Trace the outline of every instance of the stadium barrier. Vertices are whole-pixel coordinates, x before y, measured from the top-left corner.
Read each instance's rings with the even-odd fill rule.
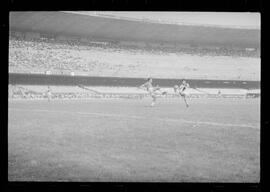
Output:
[[[84,76],[60,75],[51,74],[51,75],[40,74],[18,73],[9,73],[9,84],[14,85],[20,84],[21,85],[36,85],[49,86],[47,85],[54,86],[74,86],[78,85],[91,86],[99,86],[132,87],[136,87],[141,84],[145,82],[145,78],[132,78],[108,77],[88,76]],[[214,80],[192,79],[186,79],[189,83],[191,87],[210,88],[231,88],[254,89],[260,89],[260,81],[244,81]],[[164,79],[154,78],[154,82],[161,87],[172,87],[180,83],[181,79]]]

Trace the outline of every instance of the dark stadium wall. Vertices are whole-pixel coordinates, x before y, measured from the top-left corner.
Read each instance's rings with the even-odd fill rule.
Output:
[[[9,84],[16,85],[44,85],[67,86],[74,86],[78,85],[91,86],[105,86],[128,87],[137,87],[141,84],[145,82],[145,79],[141,78],[128,78],[106,77],[80,76],[60,75],[31,74],[9,73]],[[260,81],[239,81],[217,80],[209,80],[187,79],[191,87],[204,88],[233,88],[256,89],[260,89]],[[154,79],[154,85],[158,85],[162,87],[172,87],[177,84],[180,84],[181,80],[179,79]]]

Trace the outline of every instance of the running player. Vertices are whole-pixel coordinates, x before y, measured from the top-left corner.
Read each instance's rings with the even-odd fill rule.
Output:
[[[47,94],[48,102],[50,102],[52,93],[51,94],[51,90],[49,86],[48,87]]]
[[[161,92],[160,88],[159,86],[153,87],[152,82],[153,82],[152,78],[148,78],[146,82],[139,87],[140,88],[145,88],[146,90],[150,95],[152,97],[152,101],[151,106],[154,106],[156,101],[158,92],[159,92],[163,95],[167,93],[165,92]]]
[[[186,89],[190,87],[188,83],[184,80],[182,80],[182,82],[180,86],[176,85],[174,87],[174,92],[178,94],[184,99],[186,106],[187,107],[189,107],[188,102],[187,104],[186,98],[187,94],[185,92]]]
[[[222,91],[218,90],[218,97],[221,97],[221,92]]]

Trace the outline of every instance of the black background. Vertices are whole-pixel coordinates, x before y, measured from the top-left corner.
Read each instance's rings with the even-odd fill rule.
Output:
[[[262,38],[264,38],[265,30],[263,26],[265,16],[265,6],[261,0],[170,0],[163,1],[153,0],[110,0],[106,1],[98,0],[75,0],[67,1],[47,0],[41,1],[35,0],[31,1],[25,0],[9,0],[1,3],[1,7],[5,9],[1,13],[1,25],[2,39],[1,43],[2,47],[1,55],[3,59],[1,61],[1,80],[3,91],[1,94],[1,114],[0,118],[1,126],[1,140],[1,166],[0,170],[1,174],[1,187],[2,191],[103,191],[117,191],[121,192],[136,191],[150,192],[173,191],[216,191],[220,192],[227,191],[266,191],[267,174],[266,165],[267,165],[266,156],[267,127],[269,127],[269,123],[267,111],[268,93],[266,90],[267,86],[267,66],[264,59],[265,49],[261,49],[262,60],[261,61],[261,91],[262,95],[261,100],[261,181],[258,183],[110,183],[102,182],[104,183],[56,182],[8,182],[7,178],[8,174],[8,143],[7,139],[8,129],[8,67],[8,61],[4,58],[8,59],[8,20],[9,11],[72,11],[70,10],[86,11],[90,10],[103,11],[107,10],[114,11],[205,11],[240,12],[260,12],[262,17]],[[267,44],[261,40],[261,46],[265,48]]]

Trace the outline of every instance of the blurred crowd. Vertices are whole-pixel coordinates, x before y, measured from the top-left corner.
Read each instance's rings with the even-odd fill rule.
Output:
[[[91,92],[78,92],[68,91],[66,92],[53,92],[51,98],[56,100],[61,99],[77,99],[98,98],[118,98],[137,99],[141,99],[146,96],[148,95],[146,94],[140,94],[120,93],[101,93],[99,94]],[[47,99],[48,97],[47,93],[45,90],[44,92],[38,91],[29,90],[23,86],[13,85],[9,85],[9,99]]]
[[[224,56],[249,57],[260,57],[260,50],[239,50],[224,48],[203,48],[195,46],[189,47],[181,47],[173,46],[169,47],[146,44],[140,46],[137,44],[124,44],[117,42],[83,42],[77,39],[69,40],[68,39],[62,40],[51,37],[41,37],[33,39],[26,39],[25,37],[21,36],[10,35],[9,40],[9,68],[11,72],[33,72],[37,71],[41,72],[49,71],[77,71],[86,72],[91,71],[91,66],[98,65],[106,67],[105,64],[98,60],[94,60],[89,63],[83,54],[78,54],[78,51],[85,50],[90,50],[96,49],[113,52],[123,52],[127,51],[136,53],[153,54],[181,53],[180,54],[184,53],[194,55]]]
[[[53,100],[66,99],[79,99],[100,98],[115,98],[136,99],[142,99],[146,97],[149,97],[149,94],[145,93],[137,93],[139,94],[131,93],[102,93],[98,94],[90,92],[75,92],[69,91],[71,92],[53,92],[52,95],[51,99]],[[9,85],[9,99],[47,99],[48,97],[45,90],[45,92],[39,92],[33,91],[23,87],[24,86]],[[197,93],[195,94],[189,94],[188,98],[255,98],[260,97],[260,94],[251,93],[243,94],[207,94]],[[167,98],[175,98],[179,97],[179,95],[173,94],[169,94],[160,97]]]

